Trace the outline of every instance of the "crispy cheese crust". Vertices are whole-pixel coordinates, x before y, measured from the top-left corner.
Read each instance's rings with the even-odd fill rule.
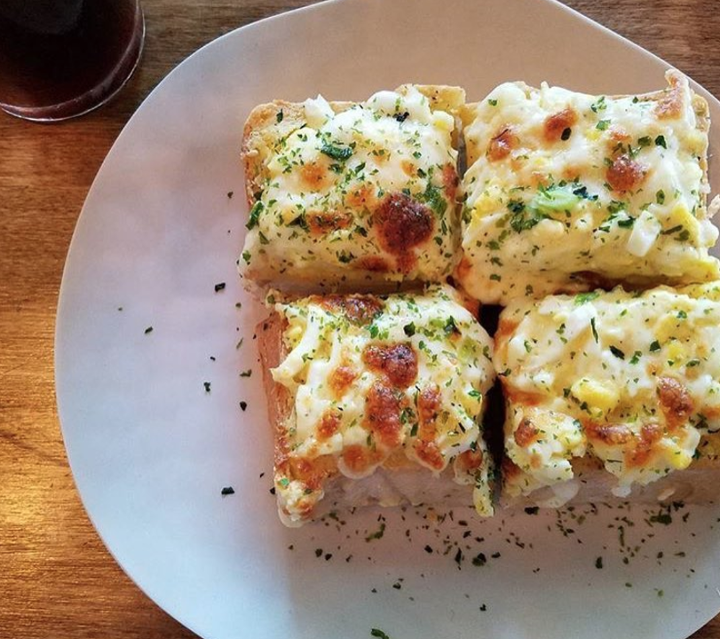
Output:
[[[587,290],[621,283],[642,288],[661,284],[678,285],[715,280],[720,276],[717,260],[707,254],[719,235],[706,209],[708,104],[690,90],[686,77],[670,70],[667,89],[652,94],[621,96],[592,96],[544,85],[539,90],[518,82],[499,85],[484,101],[466,106],[462,111],[469,166],[461,187],[466,199],[462,215],[462,259],[455,274],[463,287],[481,302],[506,304],[513,299]]]
[[[550,296],[539,302],[514,302],[502,312],[496,340],[494,363],[503,385],[507,408],[505,428],[504,495],[509,501],[545,488],[543,500],[551,493],[551,506],[570,500],[590,476],[621,498],[629,495],[634,486],[647,486],[677,470],[717,468],[714,433],[720,430],[720,335],[720,284],[714,283],[674,290],[664,286],[640,294],[622,291],[582,293],[576,296]]]
[[[281,518],[288,525],[298,525],[317,516],[319,503],[338,481],[353,482],[376,481],[378,471],[396,489],[393,495],[377,493],[371,501],[391,503],[432,499],[432,494],[445,494],[449,482],[465,488],[464,505],[474,505],[481,515],[492,514],[491,459],[485,447],[480,420],[484,407],[484,394],[493,383],[491,340],[452,288],[438,285],[421,294],[400,294],[381,297],[353,295],[314,296],[289,303],[275,305],[275,319],[263,326],[266,380],[276,434],[275,461],[275,486]],[[414,487],[398,488],[411,475],[415,478]]]
[[[246,192],[250,213],[244,250],[238,263],[247,280],[262,287],[269,285],[291,291],[344,290],[393,290],[404,283],[441,281],[453,271],[459,243],[456,196],[458,186],[455,114],[464,102],[464,90],[454,87],[405,85],[394,91],[380,91],[364,103],[328,102],[321,97],[301,103],[277,101],[254,108],[245,125],[242,153],[246,172]]]

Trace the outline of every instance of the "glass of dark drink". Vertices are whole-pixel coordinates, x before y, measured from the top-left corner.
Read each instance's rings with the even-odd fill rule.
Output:
[[[139,60],[144,38],[144,19],[139,0],[0,0],[0,108],[12,115],[35,121],[57,121],[83,114],[103,104],[113,97],[131,76]]]

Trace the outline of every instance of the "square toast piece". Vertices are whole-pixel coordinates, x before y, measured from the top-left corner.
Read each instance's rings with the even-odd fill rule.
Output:
[[[449,506],[474,506],[480,515],[492,515],[492,459],[484,443],[481,419],[485,406],[485,394],[493,382],[492,341],[455,290],[446,285],[434,285],[422,294],[407,293],[382,296],[358,295],[316,295],[288,303],[275,303],[275,314],[258,329],[270,416],[275,435],[274,479],[280,517],[285,524],[296,527],[331,510],[342,510],[367,504],[396,505],[403,503]]]
[[[261,288],[270,287],[293,292],[390,292],[407,284],[445,281],[455,266],[459,243],[459,223],[457,207],[457,113],[466,96],[459,87],[404,85],[393,91],[381,91],[362,103],[328,102],[320,96],[301,103],[277,101],[254,108],[245,125],[242,152],[246,175],[246,192],[250,212],[244,249],[238,264],[246,280]]]
[[[661,287],[634,294],[618,288],[612,291],[550,296],[541,301],[515,301],[501,313],[493,361],[503,386],[506,401],[505,442],[502,495],[504,504],[536,502],[540,505],[557,507],[570,500],[585,502],[621,497],[643,502],[664,498],[701,500],[714,498],[719,463],[720,397],[720,308],[720,282],[677,289]]]
[[[462,215],[462,257],[455,275],[463,289],[481,302],[505,304],[514,299],[607,288],[620,284],[639,289],[664,284],[674,286],[711,281],[720,278],[719,262],[707,252],[719,235],[706,205],[707,183],[708,104],[690,89],[687,78],[675,71],[667,72],[668,88],[645,95],[593,96],[543,84],[538,90],[520,82],[501,84],[482,101],[461,109],[469,164],[461,186],[465,200]]]

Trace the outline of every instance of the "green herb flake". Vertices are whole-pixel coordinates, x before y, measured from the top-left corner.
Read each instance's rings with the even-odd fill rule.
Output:
[[[601,557],[597,557],[595,563],[595,567],[598,569],[603,569],[603,558]]]
[[[485,554],[481,552],[472,559],[472,565],[477,567],[481,567],[487,564],[487,558]]]
[[[630,364],[633,365],[638,363],[642,355],[641,351],[635,351],[632,357],[629,361]]]
[[[612,344],[609,348],[612,354],[616,357],[622,360],[624,360],[625,359],[625,355],[623,351],[613,345]]]
[[[217,292],[224,290],[226,288],[226,284],[225,282],[221,282],[214,285],[214,291]]]
[[[488,103],[492,106],[497,106],[498,102],[497,99],[488,99]]]
[[[211,389],[211,383],[206,381],[204,382],[203,383],[204,389],[206,393],[210,393]]]
[[[649,517],[649,521],[653,523],[658,523],[664,525],[670,525],[672,522],[672,517],[670,513],[661,511],[656,514]]]
[[[658,135],[655,139],[654,141],[656,146],[660,146],[663,148],[667,149],[666,141],[663,135]]]
[[[324,143],[320,149],[321,153],[326,155],[333,159],[340,161],[346,160],[352,156],[353,152],[352,148],[330,143]]]
[[[152,333],[154,329],[153,328],[151,325],[144,330],[144,334],[146,335]]]
[[[597,122],[596,128],[599,130],[603,131],[607,129],[610,123],[610,120],[601,120]]]
[[[599,343],[599,337],[596,328],[595,319],[593,316],[590,321],[593,337],[596,343]]]
[[[231,486],[226,486],[228,487],[223,487],[221,490],[221,495],[224,496],[235,494],[234,488]]]
[[[599,297],[600,293],[596,291],[592,291],[590,292],[577,294],[574,299],[575,305],[581,305],[594,300]]]
[[[259,219],[259,217],[265,207],[261,201],[256,201],[250,211],[249,219],[245,227],[249,230],[251,230],[257,226]]]
[[[590,106],[591,110],[595,113],[605,110],[607,106],[605,102],[605,96],[601,96]]]
[[[371,636],[374,637],[381,639],[390,639],[390,638],[386,633],[381,630],[376,628],[372,628],[370,632]]]
[[[278,123],[282,122],[284,118],[284,114],[282,109],[281,109],[277,112],[276,117],[276,122]]]
[[[370,541],[381,539],[384,535],[385,530],[387,525],[382,521],[378,530],[370,534],[365,538],[366,542],[372,542]]]
[[[403,330],[406,336],[410,337],[414,336],[416,332],[416,328],[414,322],[411,322],[403,327]]]
[[[660,343],[656,340],[650,344],[649,351],[651,352],[655,352],[660,351],[661,347]]]
[[[252,369],[248,369],[248,370],[241,372],[239,376],[242,378],[247,378],[251,377],[252,373]]]

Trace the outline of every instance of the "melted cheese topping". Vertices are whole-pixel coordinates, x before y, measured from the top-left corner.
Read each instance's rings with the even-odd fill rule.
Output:
[[[382,273],[390,281],[411,280],[436,281],[451,273],[459,241],[455,204],[457,153],[451,144],[455,118],[443,110],[431,110],[427,97],[410,85],[399,92],[383,91],[338,113],[321,96],[304,102],[305,123],[280,140],[266,162],[263,190],[251,213],[244,251],[239,264],[248,270],[278,273],[309,281],[346,279],[354,274]]]
[[[366,296],[338,296],[312,297],[290,304],[277,304],[275,308],[287,321],[284,340],[288,355],[272,372],[274,380],[287,388],[293,397],[293,413],[284,433],[285,458],[276,463],[275,485],[281,511],[292,523],[306,519],[323,493],[323,479],[337,472],[354,479],[370,475],[379,465],[389,468],[420,464],[438,475],[453,461],[455,482],[475,484],[474,501],[478,512],[487,515],[493,512],[488,478],[490,459],[485,447],[479,422],[484,406],[483,396],[493,382],[491,339],[469,311],[461,305],[457,293],[449,286],[434,286],[422,295],[399,294],[381,298]],[[298,467],[319,465],[328,470],[321,481],[311,481],[317,474],[297,472]]]
[[[706,250],[714,244],[719,233],[708,218],[705,202],[708,189],[705,175],[707,143],[706,123],[698,118],[707,108],[690,90],[686,78],[675,72],[668,73],[669,89],[654,94],[620,97],[590,96],[543,84],[538,90],[521,83],[503,83],[474,108],[474,119],[465,130],[470,162],[462,187],[467,200],[463,213],[463,259],[457,271],[464,289],[484,303],[506,303],[513,298],[588,290],[607,281],[645,286],[663,283],[678,285],[720,278],[718,262]]]
[[[496,340],[495,367],[504,385],[508,409],[505,427],[506,451],[510,462],[506,467],[505,490],[511,497],[541,488],[573,480],[572,458],[589,454],[598,458],[617,479],[616,495],[627,496],[633,483],[647,484],[691,463],[702,434],[720,430],[720,284],[714,283],[673,290],[664,286],[637,295],[618,289],[608,293],[594,292],[571,296],[551,296],[540,302],[514,302],[503,311]]]

